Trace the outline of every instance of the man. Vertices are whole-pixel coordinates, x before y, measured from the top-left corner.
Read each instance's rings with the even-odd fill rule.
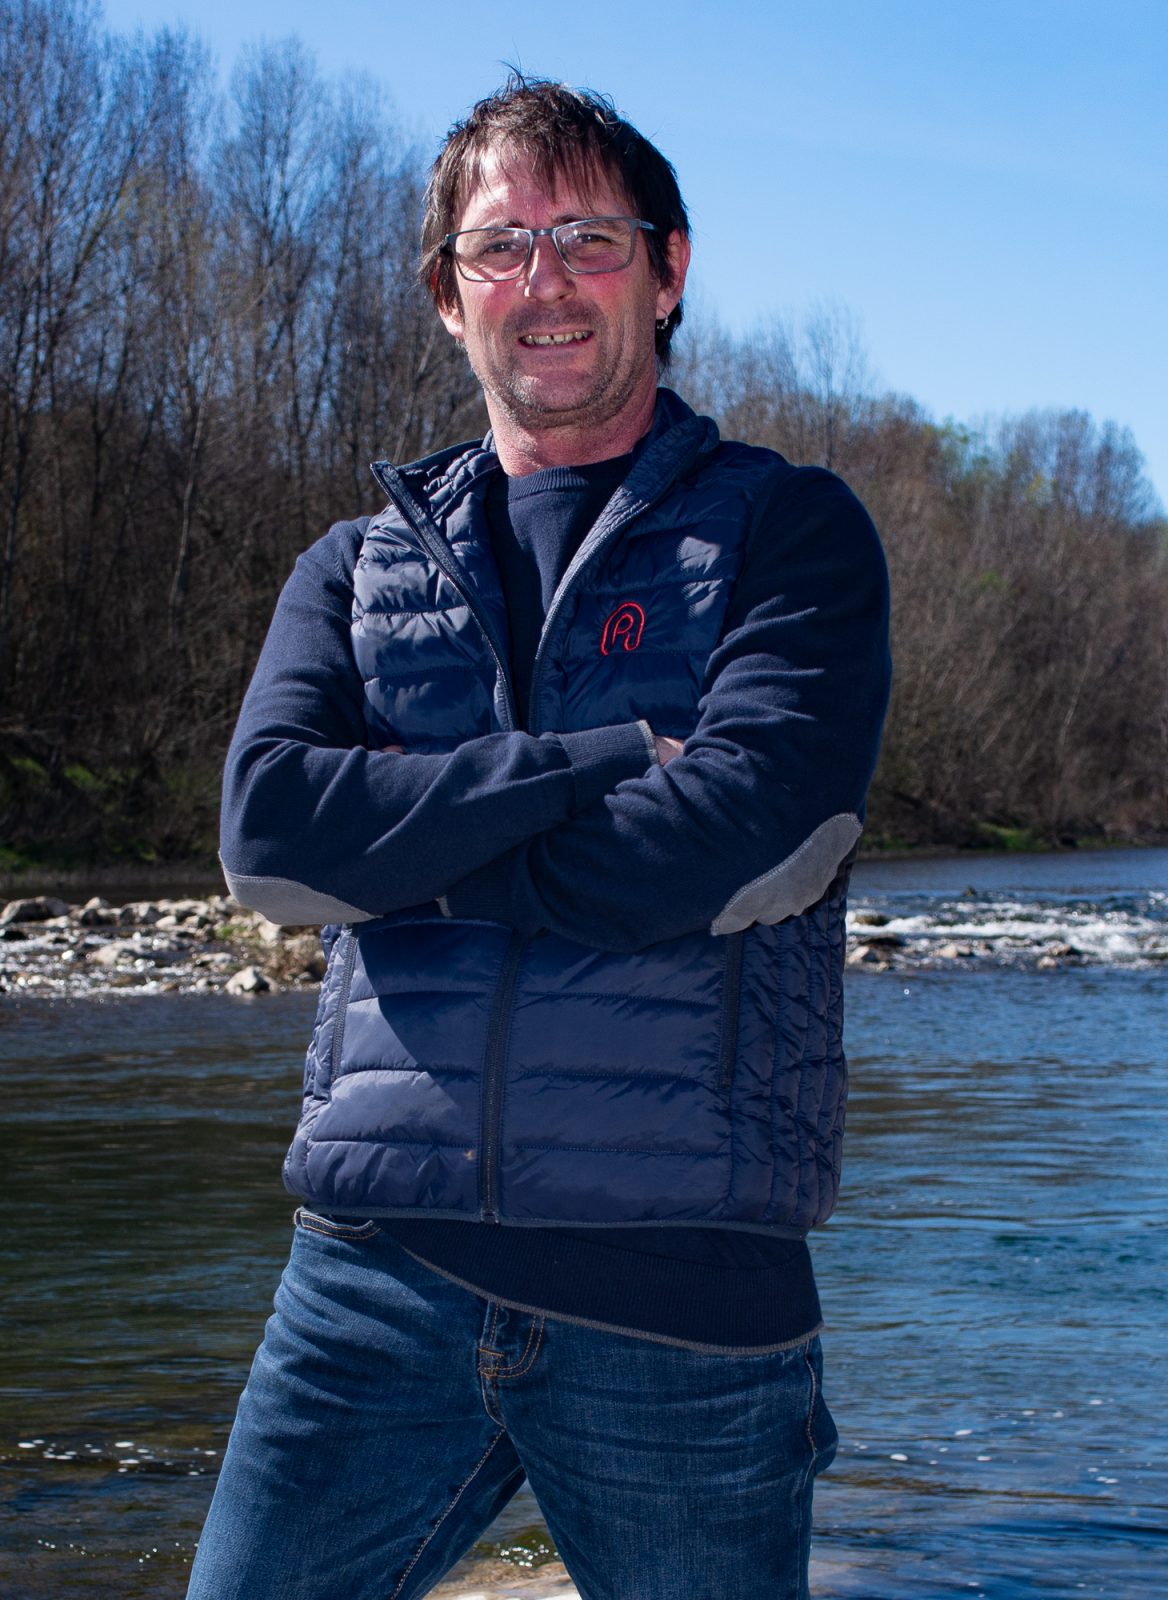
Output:
[[[845,1072],[840,1045],[844,894],[887,695],[886,576],[872,524],[837,478],[731,443],[656,381],[678,321],[690,249],[685,211],[670,164],[599,96],[515,78],[450,135],[427,189],[422,270],[441,317],[482,383],[492,432],[405,469],[376,465],[387,508],[332,531],[301,558],[280,600],[227,762],[222,856],[233,893],[279,922],[324,922],[329,962],[306,1066],[304,1107],[284,1176],[300,1200],[292,1255],[241,1405],[190,1585],[197,1600],[399,1600],[424,1594],[481,1534],[526,1476],[585,1600],[713,1600],[806,1594],[811,1481],[833,1459],[836,1434],[820,1392],[819,1312],[804,1235],[832,1209],[838,1180]]]

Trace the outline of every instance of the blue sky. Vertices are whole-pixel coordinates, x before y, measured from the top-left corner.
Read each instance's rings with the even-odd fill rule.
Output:
[[[106,22],[117,31],[183,24],[208,43],[226,73],[245,42],[296,34],[328,75],[364,71],[382,86],[403,128],[431,154],[449,123],[504,77],[503,63],[603,90],[675,162],[694,225],[693,301],[738,331],[776,313],[799,317],[823,301],[848,308],[881,386],[909,394],[937,417],[964,420],[1039,407],[1078,408],[1131,428],[1162,502],[1168,498],[1168,0],[772,0],[768,5],[610,0],[529,10],[485,0],[446,0],[436,5],[368,0],[106,0]]]

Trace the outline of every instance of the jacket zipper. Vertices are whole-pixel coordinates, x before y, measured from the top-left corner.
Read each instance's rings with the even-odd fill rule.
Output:
[[[525,941],[519,933],[513,932],[510,937],[497,980],[488,1025],[481,1094],[480,1219],[485,1223],[498,1223],[498,1174],[501,1144],[503,1093],[507,1055],[510,1037],[512,1007]]]
[[[721,1090],[724,1096],[729,1096],[737,1057],[744,932],[727,935],[727,946],[724,966],[722,1023],[719,1058]]]
[[[489,1019],[480,1098],[480,1155],[479,1178],[480,1219],[486,1223],[498,1223],[498,1172],[500,1161],[503,1093],[512,1006],[525,940],[517,933],[511,934],[495,986]],[[441,570],[464,599],[481,628],[494,657],[498,678],[503,688],[508,732],[518,727],[517,710],[506,657],[480,599],[466,581],[451,548],[424,508],[413,498],[399,472],[379,463],[373,469],[375,478]]]
[[[525,940],[514,931],[510,937],[496,984],[489,1021],[481,1097],[480,1180],[480,1219],[486,1223],[498,1223],[498,1187],[504,1082],[513,1003]],[[467,584],[451,548],[424,508],[415,500],[398,471],[379,462],[373,468],[375,478],[441,570],[464,599],[479,624],[491,650],[504,695],[509,731],[518,727],[516,706],[505,654],[476,592]],[[533,668],[529,701],[528,732],[538,734],[538,687],[548,639],[570,589],[600,549],[667,494],[676,476],[676,469],[651,497],[639,499],[605,526],[604,514],[576,553],[547,610]]]
[[[347,931],[348,946],[345,952],[329,1054],[329,1070],[328,1093],[331,1097],[341,1060],[341,1052],[357,946],[356,934],[351,927]]]
[[[372,469],[377,481],[441,570],[462,596],[481,628],[494,658],[499,681],[504,691],[507,731],[514,731],[518,726],[516,706],[506,655],[495,633],[489,617],[478,596],[466,580],[450,546],[426,511],[413,497],[400,474],[393,468],[378,462]]]

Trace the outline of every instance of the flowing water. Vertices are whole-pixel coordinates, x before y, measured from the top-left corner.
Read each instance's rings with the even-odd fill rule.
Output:
[[[849,976],[847,1035],[853,1074],[841,1208],[813,1242],[826,1317],[827,1394],[842,1435],[838,1461],[816,1489],[815,1592],[821,1599],[938,1600],[950,1596],[1158,1599],[1168,1593],[1168,1422],[1165,1418],[1168,1188],[1168,851],[869,864],[858,870],[852,905],[880,960]],[[313,1000],[302,993],[256,998],[122,993],[70,999],[51,994],[0,1000],[7,1220],[0,1252],[0,1597],[179,1598],[239,1389],[288,1245],[291,1203],[278,1186]],[[549,1554],[533,1501],[522,1493],[483,1548],[525,1565]]]

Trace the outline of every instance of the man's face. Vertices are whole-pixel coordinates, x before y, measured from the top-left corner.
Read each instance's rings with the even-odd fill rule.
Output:
[[[675,233],[667,243],[676,272],[672,284],[660,284],[653,275],[642,230],[637,230],[633,260],[621,271],[577,276],[566,269],[549,237],[536,238],[527,267],[519,279],[497,283],[457,280],[458,303],[440,310],[445,326],[465,346],[469,361],[483,388],[496,435],[519,429],[527,436],[553,430],[585,430],[619,438],[623,420],[638,423],[631,439],[610,453],[630,448],[648,422],[656,389],[655,320],[669,314],[681,296],[689,243]],[[552,193],[536,181],[519,157],[511,162],[492,149],[483,160],[480,180],[468,198],[458,223],[459,230],[497,225],[539,228],[586,217],[632,215],[628,200],[599,171],[585,192],[565,179]]]

